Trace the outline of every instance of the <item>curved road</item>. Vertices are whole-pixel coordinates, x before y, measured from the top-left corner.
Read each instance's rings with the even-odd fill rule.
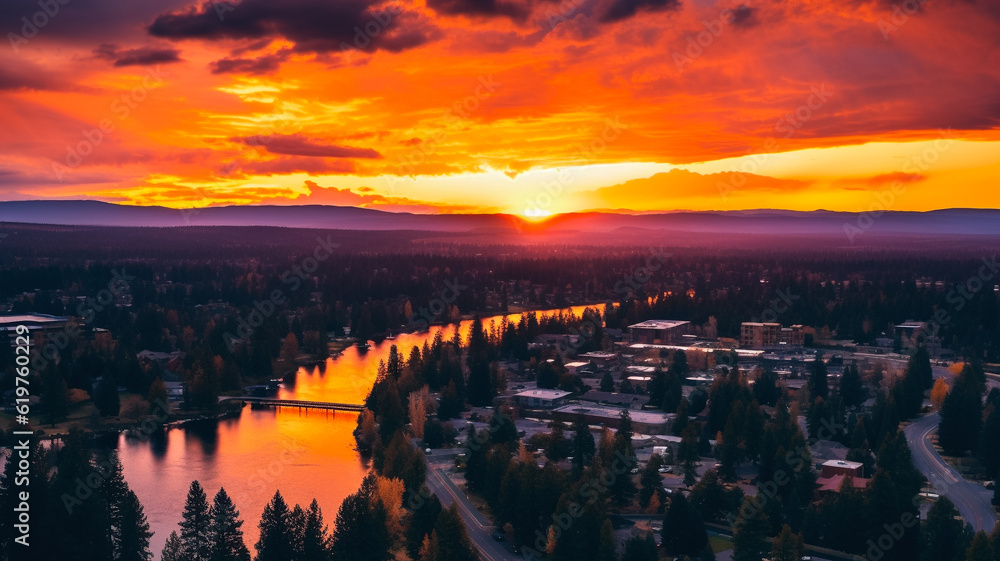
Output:
[[[930,441],[930,435],[937,430],[940,416],[936,412],[924,416],[907,426],[904,430],[913,458],[913,463],[939,493],[947,497],[953,502],[965,521],[972,525],[975,530],[992,531],[997,518],[991,503],[993,493],[981,485],[965,481],[957,471],[946,463],[933,447]]]

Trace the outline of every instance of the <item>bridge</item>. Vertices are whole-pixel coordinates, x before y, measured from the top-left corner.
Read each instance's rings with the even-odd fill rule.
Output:
[[[276,407],[281,407],[305,409],[328,410],[341,411],[360,412],[366,407],[361,404],[355,404],[312,401],[263,397],[237,396],[227,396],[225,397],[220,397],[220,401],[239,401],[246,403]]]

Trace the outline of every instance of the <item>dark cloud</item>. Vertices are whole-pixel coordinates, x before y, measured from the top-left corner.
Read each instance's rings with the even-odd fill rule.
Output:
[[[529,5],[510,2],[501,2],[497,0],[428,0],[427,5],[439,13],[450,15],[489,16],[505,16],[515,20],[524,20],[530,12]]]
[[[615,22],[630,18],[640,11],[644,11],[655,12],[675,9],[680,6],[680,0],[611,0],[610,4],[606,7],[599,20],[606,23]]]
[[[286,53],[271,54],[251,58],[226,58],[215,61],[211,63],[211,71],[216,74],[234,73],[260,75],[273,73],[279,69],[281,64],[288,58]]]
[[[299,156],[333,158],[382,158],[381,154],[371,148],[362,148],[325,144],[300,134],[291,135],[283,135],[238,137],[231,140],[251,146],[260,146],[270,153],[294,156]]]
[[[1,0],[0,5],[0,26],[6,38],[10,40],[9,32],[24,39],[27,43],[18,42],[18,48],[23,49],[36,43],[61,42],[86,43],[89,48],[112,37],[120,43],[139,43],[146,34],[143,26],[159,14],[179,9],[189,4],[192,0],[158,0],[154,2],[124,2],[120,0],[84,0],[56,1],[58,10],[50,4],[49,12],[44,11],[38,0]],[[25,19],[32,24],[26,26]]]
[[[741,5],[732,10],[732,18],[731,25],[740,28],[749,28],[757,25],[756,12],[754,8],[746,5]]]
[[[142,66],[154,64],[162,64],[182,61],[179,50],[171,48],[162,48],[146,47],[130,49],[119,49],[113,44],[103,44],[94,50],[95,56],[113,62],[115,67],[134,66]]]
[[[333,2],[326,0],[243,0],[239,2],[207,2],[197,7],[159,15],[147,29],[154,36],[176,39],[194,38],[211,40],[284,38],[295,43],[294,51],[322,53],[350,49],[357,49],[371,52],[379,49],[398,51],[414,47],[427,42],[438,35],[438,30],[433,24],[415,12],[406,12],[399,4],[379,4],[369,0],[341,0]]]
[[[32,64],[18,60],[6,60],[0,59],[0,91],[25,90],[49,90],[62,89],[53,75]]]
[[[238,161],[227,164],[219,171],[221,175],[230,176],[236,174],[241,176],[252,175],[278,175],[296,173],[306,173],[310,175],[321,175],[353,173],[355,169],[354,163],[349,160],[336,160],[296,156],[281,157],[265,161]]]

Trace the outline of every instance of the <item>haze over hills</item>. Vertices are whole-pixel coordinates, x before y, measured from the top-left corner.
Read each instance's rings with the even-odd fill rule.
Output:
[[[533,222],[518,216],[502,214],[425,214],[395,213],[366,208],[312,205],[300,206],[230,206],[183,210],[155,206],[141,207],[86,200],[0,201],[0,222],[92,226],[177,227],[190,226],[266,226],[355,230],[411,230],[435,232],[462,232],[500,230],[515,232],[626,232],[631,229],[740,234],[828,234],[841,236],[853,229],[871,233],[975,235],[1000,235],[1000,209],[947,209],[924,212],[892,211],[877,215],[827,211],[752,210],[708,212],[672,212],[635,214],[608,212],[562,213],[541,222]]]

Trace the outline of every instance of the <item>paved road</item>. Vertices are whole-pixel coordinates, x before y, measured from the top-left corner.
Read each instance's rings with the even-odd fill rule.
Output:
[[[488,519],[471,504],[465,495],[446,475],[441,472],[441,467],[430,464],[427,479],[427,484],[431,491],[436,494],[444,506],[449,507],[453,502],[457,502],[460,514],[467,528],[469,537],[474,543],[484,561],[517,561],[521,559],[506,549],[505,544],[493,540],[492,533],[495,529]]]
[[[991,531],[996,523],[996,513],[991,505],[992,493],[981,485],[965,481],[956,470],[947,464],[935,450],[930,441],[930,435],[938,429],[939,415],[935,412],[922,417],[903,429],[912,452],[914,465],[930,482],[939,493],[947,497],[953,502],[965,521],[971,524],[975,530]]]

